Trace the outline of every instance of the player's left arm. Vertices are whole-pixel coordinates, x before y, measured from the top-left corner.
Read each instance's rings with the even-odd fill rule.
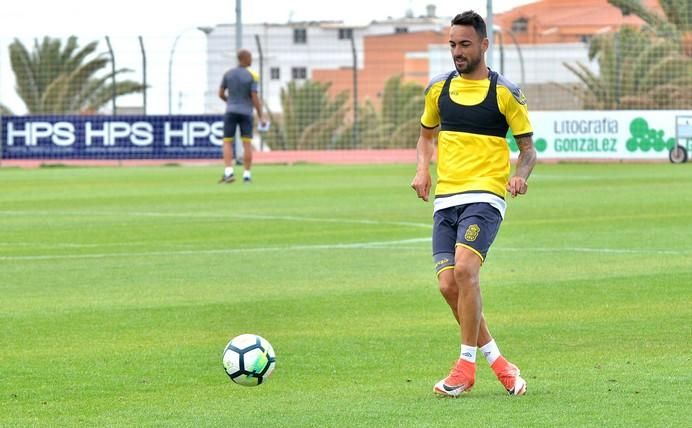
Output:
[[[253,105],[257,113],[259,121],[263,126],[267,121],[263,113],[262,103],[260,98],[258,89],[259,83],[259,75],[251,69],[247,67],[247,71],[252,75],[252,81],[250,85],[250,89],[251,99]]]
[[[516,140],[520,152],[517,161],[514,175],[510,179],[507,185],[507,191],[514,197],[521,194],[525,194],[528,189],[528,179],[536,162],[536,153],[533,141],[532,136],[526,136],[522,137],[517,137]]]
[[[515,172],[508,182],[506,188],[513,198],[526,193],[528,189],[528,180],[536,162],[537,156],[532,137],[533,131],[528,115],[528,111],[526,98],[518,87],[503,87],[501,91],[498,91],[499,103],[513,134],[520,152],[516,163]]]
[[[225,102],[227,102],[228,97],[227,96],[227,88],[226,77],[225,73],[223,77],[222,77],[220,85],[218,90],[218,94],[219,98],[223,100]]]
[[[262,104],[262,103],[257,92],[252,90],[251,95],[251,99],[253,106],[254,106],[258,116],[258,118],[261,124],[264,125],[267,121],[263,113]]]

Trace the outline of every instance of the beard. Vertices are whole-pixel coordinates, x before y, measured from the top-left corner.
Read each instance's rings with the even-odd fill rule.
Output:
[[[477,70],[479,66],[481,61],[481,57],[480,56],[474,59],[466,59],[466,65],[462,67],[457,65],[456,60],[454,63],[455,67],[459,74],[467,74],[472,73]]]

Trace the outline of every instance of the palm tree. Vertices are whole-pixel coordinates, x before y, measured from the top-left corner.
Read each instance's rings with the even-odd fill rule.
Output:
[[[424,101],[424,88],[416,83],[403,82],[403,76],[397,74],[386,80],[382,94],[380,110],[369,100],[366,100],[363,106],[359,108],[359,147],[375,149],[383,148],[410,147],[416,143],[420,130],[420,118]],[[339,137],[340,146],[347,146],[352,137],[353,125],[349,124]]]
[[[608,0],[608,2],[621,10],[624,15],[633,14],[644,20],[651,28],[656,30],[659,36],[672,38],[682,44],[684,52],[688,56],[692,56],[692,3],[688,0],[659,0],[659,3],[664,13],[663,17],[647,9],[637,0]]]
[[[624,14],[634,13],[648,23],[641,29],[624,26],[618,32],[603,34],[592,39],[589,48],[589,60],[597,59],[600,71],[598,76],[581,63],[563,64],[580,79],[581,85],[574,87],[559,85],[576,95],[587,109],[643,109],[688,108],[692,106],[692,46],[686,47],[687,41],[691,41],[690,2],[675,0],[659,0],[666,16],[661,16],[646,9],[636,0],[608,0],[612,4],[621,9]]]
[[[362,104],[358,106],[358,126],[357,140],[354,148],[354,136],[356,125],[352,121],[344,123],[342,127],[337,132],[336,138],[330,146],[329,149],[364,148],[379,148],[391,135],[385,134],[385,128],[381,126],[382,120],[381,113],[368,98]]]
[[[397,75],[386,81],[382,96],[380,108],[368,99],[358,107],[358,140],[354,148],[354,138],[355,126],[349,114],[349,91],[344,91],[333,97],[329,96],[330,83],[322,83],[310,80],[300,83],[292,81],[281,91],[282,112],[278,125],[271,128],[267,136],[267,142],[274,147],[282,149],[298,149],[379,148],[410,147],[416,144],[420,126],[420,115],[424,100],[424,87],[414,83],[404,83],[401,75]]]
[[[644,7],[638,0],[608,0],[610,4],[616,6],[625,14],[633,14],[644,20],[651,29],[656,32],[657,36],[671,42],[675,43],[686,57],[681,59],[679,55],[664,64],[657,64],[654,76],[660,79],[664,79],[674,73],[675,77],[673,81],[658,80],[666,83],[659,85],[656,91],[651,94],[657,101],[659,105],[676,108],[692,108],[692,68],[690,64],[692,59],[692,2],[688,0],[658,0],[664,15],[660,16]]]
[[[88,111],[96,111],[118,96],[139,92],[145,89],[143,85],[135,81],[125,80],[113,84],[113,77],[131,71],[125,68],[103,74],[103,69],[109,65],[110,61],[105,54],[92,55],[96,52],[98,42],[93,41],[80,49],[76,36],[70,36],[64,46],[60,39],[46,37],[40,42],[35,40],[33,53],[29,51],[17,38],[9,47],[11,64],[16,80],[16,90],[30,114],[73,114]]]
[[[579,97],[585,109],[638,109],[689,108],[692,104],[692,58],[684,56],[678,43],[671,39],[657,37],[650,28],[638,29],[624,26],[619,32],[600,35],[592,39],[589,49],[589,59],[599,61],[599,75],[594,73],[581,63],[575,65],[563,64],[581,80],[582,84],[576,87],[560,86],[567,89]]]
[[[310,149],[325,148],[336,135],[336,131],[344,122],[348,108],[346,104],[349,95],[345,90],[332,99],[329,95],[330,83],[321,83],[316,81],[308,80],[304,82],[291,81],[281,92],[282,112],[278,126],[273,126],[267,136],[267,140],[269,144],[282,149]]]
[[[399,75],[391,78],[385,83],[382,99],[382,124],[390,136],[388,143],[384,147],[405,147],[415,143],[419,134],[421,113],[424,103],[424,88],[420,85],[410,82],[403,82],[403,76]]]

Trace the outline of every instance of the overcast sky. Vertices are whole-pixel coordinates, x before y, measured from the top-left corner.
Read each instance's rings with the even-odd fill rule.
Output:
[[[152,112],[165,113],[165,88],[159,83],[167,79],[160,74],[167,74],[168,52],[176,36],[185,33],[175,51],[175,59],[184,58],[186,52],[204,50],[204,35],[200,32],[187,30],[200,26],[210,26],[235,22],[236,0],[203,0],[160,2],[140,0],[99,1],[88,0],[20,0],[3,2],[0,12],[0,100],[21,114],[23,105],[14,94],[14,83],[6,47],[15,37],[30,45],[34,38],[46,36],[63,37],[74,34],[82,41],[101,40],[108,34],[113,42],[117,65],[121,51],[139,51],[137,36],[143,37],[150,62],[148,76],[153,87],[150,94]],[[435,4],[437,16],[447,17],[468,9],[473,9],[486,16],[486,0],[444,0],[435,2],[428,0],[350,0],[346,1],[312,0],[244,0],[241,7],[243,23],[249,23],[321,20],[339,20],[351,24],[366,24],[373,20],[402,17],[409,8],[416,16],[425,14],[427,4]],[[498,13],[533,0],[493,0],[493,10]],[[204,94],[179,99],[178,104],[197,107]],[[195,89],[175,87],[179,93],[196,93],[204,84],[197,81]],[[204,75],[204,70],[194,70],[195,75]],[[126,63],[118,65],[135,68]],[[100,47],[106,49],[105,41]],[[139,80],[135,75],[130,77]]]
[[[0,16],[0,32],[5,33],[34,34],[38,31],[55,35],[73,33],[144,34],[176,31],[189,26],[211,25],[235,22],[235,0],[203,0],[160,2],[141,0],[99,1],[87,0],[64,0],[56,1],[34,0],[3,1]],[[428,0],[351,0],[347,1],[311,0],[246,0],[241,2],[243,21],[248,23],[314,20],[342,20],[348,23],[365,24],[372,20],[403,16],[407,9],[411,9],[415,15],[424,15],[427,4],[436,4],[437,16],[452,16],[464,10],[473,9],[486,16],[486,0],[443,0],[435,2]],[[532,0],[494,0],[493,7],[496,13],[527,3]]]

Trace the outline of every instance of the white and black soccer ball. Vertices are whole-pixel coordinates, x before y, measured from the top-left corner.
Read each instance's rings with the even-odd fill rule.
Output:
[[[223,352],[222,359],[225,371],[232,381],[243,386],[256,386],[264,383],[274,370],[276,362],[275,353],[270,343],[265,339],[260,336],[252,334],[242,334],[234,338],[228,343]]]

